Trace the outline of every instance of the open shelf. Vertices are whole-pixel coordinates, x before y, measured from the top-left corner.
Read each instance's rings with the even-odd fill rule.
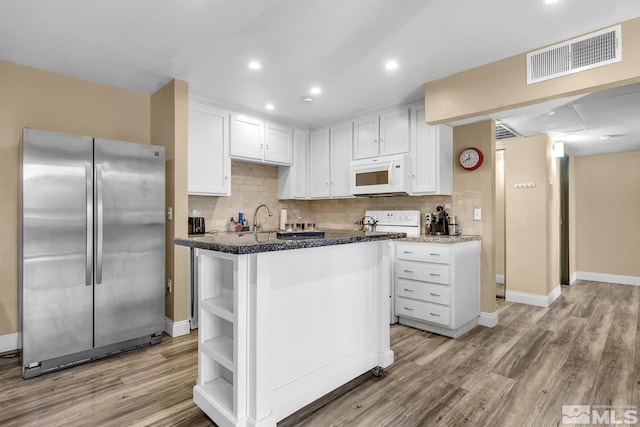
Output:
[[[201,307],[205,310],[222,318],[230,322],[234,322],[233,303],[233,294],[229,293],[224,294],[216,297],[201,300]]]
[[[235,371],[233,360],[233,339],[223,336],[203,342],[202,347],[203,351],[210,357],[219,363],[231,372]]]
[[[221,377],[207,382],[201,386],[208,395],[232,414],[234,410],[233,403],[233,385],[224,378]]]

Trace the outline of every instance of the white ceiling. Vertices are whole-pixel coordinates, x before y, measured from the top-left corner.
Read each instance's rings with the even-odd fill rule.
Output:
[[[191,94],[209,99],[222,105],[254,111],[293,123],[315,126],[356,113],[421,99],[425,82],[596,30],[640,15],[640,0],[565,0],[546,6],[540,0],[200,0],[0,0],[0,59],[145,93],[152,93],[174,77],[188,81]],[[563,112],[575,128],[577,117],[609,126],[612,118],[583,105]],[[321,86],[323,91],[311,105],[301,100],[313,85]],[[382,65],[391,57],[399,62],[399,70],[387,72]],[[252,58],[262,62],[262,70],[249,70],[247,64]],[[263,109],[268,101],[276,106],[271,113]],[[549,120],[543,124],[549,131],[555,125]]]

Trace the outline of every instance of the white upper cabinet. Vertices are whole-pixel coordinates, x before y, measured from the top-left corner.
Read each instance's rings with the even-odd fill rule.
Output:
[[[377,157],[379,156],[379,145],[378,141],[379,135],[379,115],[374,115],[354,121],[354,127],[355,129],[353,143],[353,158],[354,160]]]
[[[188,149],[188,195],[230,196],[230,171],[229,142],[229,113],[202,103],[189,100],[189,115],[188,126],[189,130]]]
[[[408,108],[401,108],[379,114],[361,118],[353,123],[355,128],[353,147],[353,159],[356,160],[394,154],[406,153],[410,151],[410,139],[409,135],[410,121]]]
[[[409,130],[410,126],[409,111],[408,107],[387,112],[380,115],[380,129],[379,136],[380,156],[405,153],[410,152],[410,139]]]
[[[291,164],[293,159],[293,132],[292,128],[274,123],[266,122],[265,125],[265,135],[264,158],[265,162],[281,164]]]
[[[330,193],[331,197],[353,197],[350,188],[350,167],[353,139],[353,123],[347,122],[330,128],[330,154],[331,158],[330,165],[331,172]]]
[[[453,166],[452,151],[453,142],[452,137],[453,128],[445,125],[431,126],[425,123],[425,115],[424,104],[411,107],[412,123],[411,153],[412,161],[412,195],[418,195],[441,194],[448,195],[452,194],[452,170]]]
[[[326,198],[330,197],[330,135],[329,128],[325,128],[310,132],[308,165],[309,167],[309,198]]]
[[[303,199],[308,198],[308,169],[309,143],[309,132],[305,130],[294,129],[293,140],[293,161],[291,166],[280,166],[278,178],[278,199]]]
[[[230,154],[233,159],[266,163],[280,165],[290,165],[292,161],[293,130],[291,128],[241,114],[231,114],[231,131]]]

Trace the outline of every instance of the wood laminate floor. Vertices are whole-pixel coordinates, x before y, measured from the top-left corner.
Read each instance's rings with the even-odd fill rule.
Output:
[[[381,378],[373,377],[296,424],[303,426],[561,426],[562,405],[609,405],[640,406],[640,287],[582,281],[570,287],[563,286],[560,298],[548,309],[499,301],[500,324],[493,329],[478,327],[456,340],[399,325],[392,325],[391,339],[396,361]],[[161,345],[22,381],[18,359],[0,359],[0,426],[40,425],[93,426],[154,425],[179,426],[209,426],[213,425],[193,403],[192,392],[197,370],[196,334],[174,339],[166,337]]]

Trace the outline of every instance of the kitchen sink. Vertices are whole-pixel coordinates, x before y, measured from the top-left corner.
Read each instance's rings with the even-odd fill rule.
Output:
[[[277,233],[277,238],[282,239],[293,239],[316,238],[325,238],[325,231],[292,231],[290,232],[286,231],[282,231]]]

